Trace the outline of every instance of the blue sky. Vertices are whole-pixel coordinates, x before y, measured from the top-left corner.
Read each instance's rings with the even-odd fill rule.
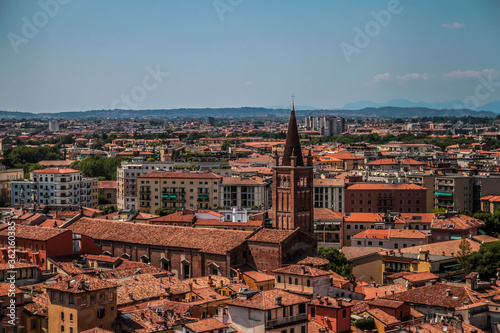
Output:
[[[381,1],[323,0],[300,1],[290,0],[172,0],[144,1],[50,0],[35,1],[1,0],[0,5],[0,110],[42,112],[119,108],[143,109],[191,107],[228,107],[289,105],[292,92],[296,95],[296,104],[325,108],[340,107],[347,103],[365,100],[380,102],[400,98],[418,101],[474,100],[482,105],[500,98],[500,1],[420,0]],[[161,72],[155,78],[150,72]],[[485,87],[484,79],[491,81]]]

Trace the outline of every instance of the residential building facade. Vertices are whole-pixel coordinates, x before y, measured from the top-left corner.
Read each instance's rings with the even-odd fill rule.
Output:
[[[30,181],[11,181],[11,203],[13,206],[30,205],[32,204],[41,205],[53,204],[58,205],[72,204],[73,205],[81,205],[87,207],[92,207],[98,204],[97,178],[87,178],[83,177],[80,171],[72,169],[44,169],[31,172]]]
[[[193,209],[210,209],[219,205],[220,194],[219,189],[222,182],[222,176],[212,173],[204,173],[174,172],[169,171],[165,172],[153,172],[137,177],[138,186],[137,188],[138,204],[138,209],[147,210],[152,214],[159,208],[170,209],[184,209],[188,208]]]

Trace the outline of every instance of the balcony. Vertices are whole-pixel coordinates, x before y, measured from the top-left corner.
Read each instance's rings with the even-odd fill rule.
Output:
[[[272,328],[277,326],[286,325],[291,325],[298,322],[305,321],[307,320],[307,313],[302,313],[304,314],[296,314],[298,315],[283,318],[279,318],[270,320],[267,320],[266,325],[266,329]]]
[[[199,194],[198,197],[197,201],[200,202],[208,202],[209,200],[209,195],[207,194]]]

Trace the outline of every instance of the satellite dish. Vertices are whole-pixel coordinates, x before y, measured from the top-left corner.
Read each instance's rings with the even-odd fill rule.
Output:
[[[447,330],[447,326],[443,326],[443,332],[446,332]]]

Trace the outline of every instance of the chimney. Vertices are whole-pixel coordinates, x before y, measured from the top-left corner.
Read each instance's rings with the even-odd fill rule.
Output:
[[[446,296],[451,296],[451,290],[450,289],[446,289]]]
[[[344,306],[343,305],[343,299],[341,298],[337,298],[337,305],[340,307]]]
[[[279,306],[283,305],[282,304],[282,298],[283,297],[279,296],[275,298],[275,304]]]
[[[305,270],[306,270],[304,265],[301,265],[301,274],[305,274]]]
[[[391,289],[391,294],[394,295],[395,294],[395,290],[393,289]]]
[[[320,304],[322,303],[321,298],[320,294],[319,296],[318,294],[316,298],[317,298],[317,303]]]

